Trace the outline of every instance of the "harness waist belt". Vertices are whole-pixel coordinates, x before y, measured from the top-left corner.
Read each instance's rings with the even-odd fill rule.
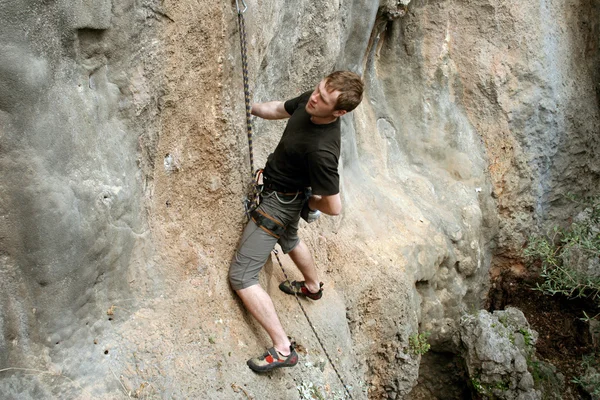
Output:
[[[265,189],[274,191],[280,193],[290,194],[294,194],[298,192],[304,192],[306,188],[296,188],[286,187],[278,184],[274,182],[268,176],[263,174],[264,188]]]
[[[296,189],[283,187],[269,182],[265,182],[264,187],[264,189],[274,191],[283,194],[289,194],[293,195],[299,192],[304,192],[305,188]]]
[[[252,219],[256,224],[256,225],[275,238],[279,238],[285,231],[285,227],[282,223],[260,210],[256,209],[250,214]]]

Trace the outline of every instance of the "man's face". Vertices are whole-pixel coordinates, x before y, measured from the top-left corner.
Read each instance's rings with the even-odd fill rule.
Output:
[[[325,118],[336,118],[346,113],[342,110],[335,110],[335,105],[340,94],[339,90],[327,91],[325,84],[325,78],[319,82],[319,83],[311,95],[308,102],[305,107],[307,113],[314,117]]]

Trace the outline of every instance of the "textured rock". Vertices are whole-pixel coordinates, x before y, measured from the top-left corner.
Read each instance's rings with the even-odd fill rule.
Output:
[[[243,223],[241,201],[249,173],[236,16],[231,4],[205,1],[4,1],[0,6],[0,264],[0,368],[21,367],[43,371],[32,379],[15,370],[0,372],[0,392],[25,398],[55,397],[114,398],[121,396],[230,399],[243,391],[257,399],[266,389],[284,399],[297,399],[299,387],[313,386],[333,397],[341,386],[293,301],[280,294],[276,287],[283,274],[270,262],[260,280],[273,298],[286,328],[304,347],[302,366],[267,377],[252,375],[243,362],[270,343],[242,308],[227,284],[227,267]],[[310,304],[308,312],[356,398],[406,397],[417,382],[420,358],[408,352],[408,337],[419,331],[430,331],[433,350],[458,352],[461,346],[455,339],[464,310],[479,309],[486,292],[490,265],[504,266],[517,257],[526,235],[539,224],[571,214],[560,193],[597,191],[598,167],[598,7],[594,2],[554,0],[528,2],[367,0],[269,1],[247,1],[248,63],[253,102],[288,98],[313,87],[324,74],[343,67],[362,73],[368,86],[364,103],[344,121],[341,178],[344,214],[302,229],[303,240],[312,248],[326,287],[326,301]],[[282,123],[256,120],[254,141],[257,166],[263,163],[281,134]],[[518,373],[525,375],[523,357],[513,354]],[[490,356],[490,370],[505,363]],[[296,274],[287,257],[283,260],[289,275]]]
[[[584,372],[580,379],[583,389],[589,394],[591,399],[596,400],[600,398],[600,394],[598,392],[598,384],[600,381],[600,373],[594,368],[590,366]]]
[[[106,312],[114,298],[127,298],[136,263],[145,261],[133,259],[137,247],[144,244],[147,223],[142,219],[143,196],[140,166],[137,162],[139,137],[143,135],[144,126],[133,125],[127,75],[143,60],[132,56],[131,42],[144,35],[144,24],[132,24],[131,1],[113,6],[110,1],[79,2],[11,1],[0,4],[0,55],[0,168],[2,175],[0,186],[0,234],[1,312],[0,367],[28,367],[56,373],[105,374],[109,371],[100,365],[103,355],[93,344],[94,337],[109,327]],[[36,393],[13,384],[10,392]],[[88,356],[86,361],[73,361],[76,354]],[[62,378],[57,387],[64,383],[69,390],[75,388]],[[44,388],[38,396],[51,395]]]
[[[527,367],[527,360],[532,358],[535,352],[535,345],[538,336],[536,332],[530,328],[521,311],[515,308],[510,307],[503,311],[495,311],[492,315],[485,311],[480,311],[475,315],[466,315],[462,317],[460,329],[460,341],[464,347],[464,356],[471,381],[476,391],[487,398],[510,399],[541,399],[541,392],[534,390],[534,380]]]

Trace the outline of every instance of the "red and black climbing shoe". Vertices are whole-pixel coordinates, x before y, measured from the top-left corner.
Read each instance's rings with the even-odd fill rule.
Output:
[[[290,346],[290,353],[287,357],[282,355],[273,347],[269,349],[261,356],[248,360],[247,364],[254,372],[267,372],[277,368],[288,367],[292,367],[296,365],[298,361],[298,356],[293,346]]]
[[[318,292],[314,293],[310,292],[306,286],[304,281],[292,281],[286,280],[279,285],[279,289],[284,292],[288,294],[293,295],[303,296],[309,298],[313,300],[318,300],[322,297],[323,293],[323,284],[324,283],[320,282],[320,287]]]

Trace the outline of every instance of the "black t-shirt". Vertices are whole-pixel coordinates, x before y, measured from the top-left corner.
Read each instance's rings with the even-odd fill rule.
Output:
[[[273,153],[269,155],[264,171],[265,175],[276,185],[291,189],[312,188],[312,193],[318,195],[333,195],[339,193],[338,161],[340,154],[341,134],[339,117],[335,122],[327,124],[314,124],[310,119],[310,115],[306,112],[305,107],[312,92],[307,92],[284,103],[286,111],[291,115],[278,145]]]

